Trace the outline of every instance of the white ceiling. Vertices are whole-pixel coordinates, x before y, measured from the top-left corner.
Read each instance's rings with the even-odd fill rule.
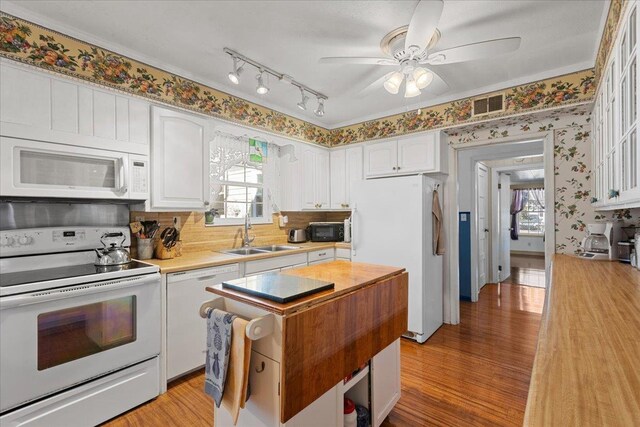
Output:
[[[507,172],[511,177],[511,183],[519,183],[538,182],[544,180],[544,169],[534,169],[532,170],[516,170]]]
[[[430,105],[555,75],[592,67],[608,5],[608,1],[562,1],[460,1],[446,0],[439,28],[443,35],[435,50],[491,39],[518,36],[522,38],[520,50],[502,57],[459,64],[443,65],[436,69],[450,86],[450,90],[439,97],[424,91],[420,98],[405,99],[400,95],[390,95],[382,88],[364,97],[356,95],[360,88],[390,71],[389,67],[365,65],[317,65],[318,58],[325,56],[380,56],[379,42],[386,33],[409,22],[417,1],[72,1],[13,1],[3,0],[2,10],[116,51],[278,110],[327,127],[337,126],[403,111],[407,108]],[[229,47],[278,71],[291,75],[297,80],[328,96],[325,116],[319,119],[313,115],[314,101],[305,113],[295,108],[300,94],[295,88],[272,79],[268,95],[261,97],[255,93],[255,79],[246,72],[239,87],[233,85],[226,79],[232,62],[222,49]]]

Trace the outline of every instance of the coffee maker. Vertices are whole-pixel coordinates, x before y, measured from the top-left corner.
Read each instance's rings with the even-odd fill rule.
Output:
[[[582,248],[583,252],[579,254],[583,258],[588,259],[611,260],[616,258],[613,249],[613,224],[609,222],[605,223],[593,224],[587,224],[587,235],[582,242]]]

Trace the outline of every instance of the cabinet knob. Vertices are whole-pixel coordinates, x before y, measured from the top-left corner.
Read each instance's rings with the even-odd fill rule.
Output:
[[[397,168],[395,166],[391,169],[396,170]]]
[[[398,167],[397,166],[397,170],[400,170],[402,168]]]
[[[207,206],[211,203],[209,201],[205,201],[204,204],[206,206]]]

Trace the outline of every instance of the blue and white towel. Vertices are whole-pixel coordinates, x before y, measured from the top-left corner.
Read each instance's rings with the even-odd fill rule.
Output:
[[[219,408],[221,403],[228,369],[231,344],[231,336],[233,319],[237,316],[221,310],[214,309],[209,312],[207,320],[207,342],[205,376],[205,392],[213,397],[217,408]]]

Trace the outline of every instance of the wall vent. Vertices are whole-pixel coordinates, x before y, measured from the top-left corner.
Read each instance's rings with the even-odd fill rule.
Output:
[[[502,93],[499,95],[488,97],[475,99],[473,102],[473,116],[483,115],[500,111],[504,111],[503,97]]]

